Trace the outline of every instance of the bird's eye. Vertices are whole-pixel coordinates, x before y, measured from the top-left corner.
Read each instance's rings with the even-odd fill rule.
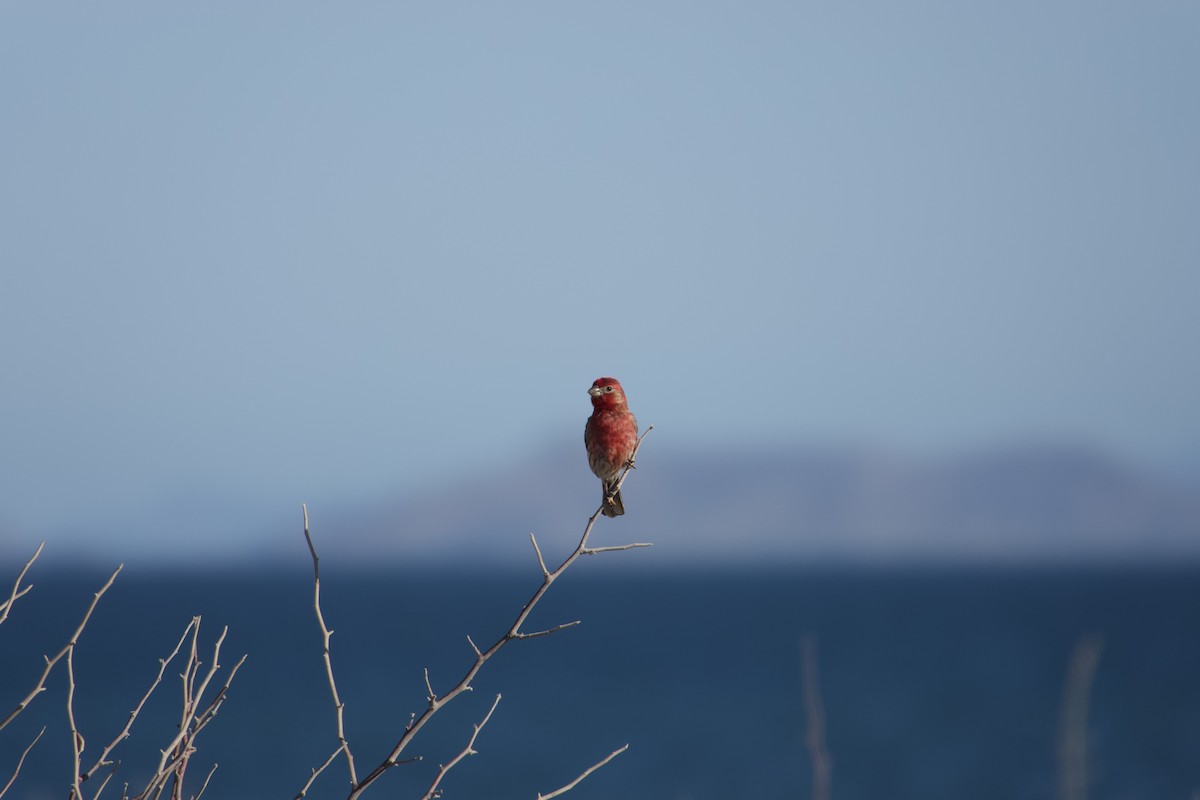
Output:
[[[613,391],[613,387],[611,386],[607,386],[603,388],[606,393],[610,393]]]

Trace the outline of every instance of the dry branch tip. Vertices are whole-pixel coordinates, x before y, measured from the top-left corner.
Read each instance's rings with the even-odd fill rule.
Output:
[[[558,797],[566,793],[572,789],[588,776],[608,763],[617,756],[629,749],[629,743],[616,750],[600,761],[588,768],[572,781],[564,786],[545,795],[537,794],[537,800],[551,800],[551,798]]]

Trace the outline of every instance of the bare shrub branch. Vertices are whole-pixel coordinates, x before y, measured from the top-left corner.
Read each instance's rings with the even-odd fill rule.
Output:
[[[333,675],[329,644],[332,632],[326,624],[320,607],[319,584],[319,561],[309,528],[307,510],[304,506],[304,532],[314,567],[314,607],[323,638],[323,654],[330,691],[335,707],[339,748],[319,767],[315,769],[295,798],[304,798],[317,776],[329,766],[339,752],[345,753],[350,773],[351,790],[346,800],[357,800],[367,788],[394,766],[417,760],[421,757],[401,759],[401,755],[420,731],[440,709],[463,693],[472,691],[471,683],[486,663],[510,641],[540,637],[577,625],[578,621],[569,622],[544,630],[526,633],[520,629],[553,583],[581,556],[651,546],[647,542],[589,549],[588,540],[605,507],[603,502],[588,520],[578,544],[555,570],[548,568],[535,536],[531,532],[530,537],[542,575],[542,582],[519,612],[507,631],[484,651],[470,637],[466,637],[476,657],[459,682],[440,697],[434,691],[426,669],[427,706],[419,715],[415,714],[387,756],[364,777],[358,781],[345,733],[342,702]],[[654,427],[650,426],[637,440],[632,454],[613,488],[613,493],[618,492],[634,466],[636,456],[645,437]],[[622,752],[623,747],[579,777],[575,783]],[[564,787],[559,794],[571,787]]]
[[[421,800],[430,800],[439,796],[438,787],[447,773],[466,757],[478,753],[474,748],[474,744],[480,732],[490,719],[502,696],[498,693],[489,711],[481,721],[473,726],[473,732],[465,748],[450,761],[444,765],[440,766],[437,774]]]
[[[119,761],[112,763],[110,768],[97,788],[96,792],[93,796],[93,800],[99,800],[104,790],[113,776],[120,763]]]
[[[243,654],[230,671],[228,677],[217,694],[197,719],[195,732],[202,730],[215,718],[228,693],[229,689],[234,677],[246,660],[248,655]],[[219,666],[214,664],[214,671]]]
[[[323,764],[319,767],[312,769],[311,774],[309,779],[294,797],[294,800],[300,800],[308,795],[307,793],[316,779],[343,751],[343,748],[340,744],[330,755]]]
[[[23,751],[17,762],[13,773],[8,781],[0,790],[0,798],[3,798],[6,793],[16,780],[19,775],[25,759],[34,746],[45,732],[46,729],[44,725],[33,740]]]
[[[66,658],[67,667],[68,685],[66,708],[73,748],[73,761],[71,798],[81,798],[80,779],[80,765],[84,741],[82,736],[78,731],[75,719],[73,705],[75,686],[73,659],[74,647],[68,650]]]
[[[212,767],[206,776],[200,790],[191,800],[200,800],[200,799],[206,790],[213,775],[217,771],[218,765],[214,763]]]
[[[541,551],[535,536],[531,531],[530,535],[531,541],[537,557],[539,565],[544,576],[549,574],[549,571],[547,567]]]
[[[345,733],[344,718],[345,705],[341,699],[334,676],[330,651],[330,642],[333,632],[326,624],[320,604],[320,588],[319,559],[310,534],[307,508],[306,504],[302,506],[304,519],[304,532],[313,564],[314,583],[313,606],[323,637],[323,659],[336,716],[336,734],[340,746],[339,751],[345,754],[351,787],[355,787],[358,783],[355,761]],[[302,791],[306,791],[312,780],[308,784]],[[314,780],[320,770],[312,776]],[[327,761],[322,770],[331,762]]]
[[[427,700],[432,703],[436,701],[437,697],[431,685],[428,668],[424,668],[424,679],[427,690]]]
[[[560,624],[551,628],[539,631],[527,633],[518,632],[513,634],[512,638],[520,640],[539,637],[551,634],[564,629],[576,626],[581,624],[581,620],[575,620],[570,622]]]
[[[0,625],[6,620],[11,609],[16,600],[23,596],[33,588],[32,583],[21,589],[21,583],[32,564],[36,561],[45,545],[44,540],[37,548],[34,554],[25,564],[19,573],[15,581],[9,598],[0,604]]]
[[[114,583],[124,565],[119,565],[96,593],[65,646],[54,657],[44,656],[45,665],[34,687],[0,722],[0,729],[4,728],[46,689],[47,681],[57,664],[65,659],[67,675],[66,710],[71,741],[73,765],[69,796],[73,800],[84,800],[83,783],[105,767],[109,768],[92,798],[97,800],[108,785],[120,763],[109,760],[113,750],[130,735],[132,726],[151,695],[161,682],[168,664],[176,657],[190,637],[190,653],[181,675],[182,709],[177,733],[162,754],[158,771],[144,790],[133,799],[160,798],[170,783],[172,800],[183,800],[183,778],[188,760],[195,751],[195,741],[197,734],[213,720],[224,700],[234,676],[246,659],[244,655],[229,672],[225,684],[205,707],[201,704],[213,679],[220,669],[219,656],[227,629],[218,637],[213,650],[212,667],[201,676],[198,644],[200,617],[195,617],[189,622],[172,652],[161,661],[156,677],[129,715],[122,729],[101,751],[96,760],[85,772],[82,768],[85,739],[77,723],[75,713],[76,684],[74,662],[75,649],[100,600]],[[20,587],[24,576],[43,549],[40,545],[20,574],[7,601],[0,608],[5,614],[12,608],[14,601],[29,591],[32,586]],[[0,793],[1,797],[13,783],[28,753],[41,737],[40,733],[22,754],[12,778]],[[130,800],[128,783],[122,792],[122,800]],[[201,795],[213,776],[210,770],[201,789]]]
[[[1088,779],[1087,756],[1087,727],[1089,696],[1102,649],[1101,639],[1096,636],[1085,636],[1078,640],[1073,651],[1064,690],[1059,737],[1059,790],[1061,800],[1086,800]]]
[[[45,684],[48,677],[57,663],[72,651],[88,622],[99,600],[112,585],[124,565],[119,565],[105,583],[95,594],[81,621],[68,642],[53,658],[45,657],[46,664],[35,686],[0,723],[0,731],[5,727],[28,706],[30,702],[45,690]]]
[[[812,800],[829,800],[831,793],[831,781],[832,761],[826,745],[825,730],[825,714],[821,698],[818,671],[817,648],[816,641],[811,637],[805,637],[802,642],[801,659],[802,687],[807,726],[805,741],[809,751],[812,768]]]
[[[632,543],[623,545],[598,547],[599,548],[585,548],[579,552],[583,555],[593,555],[608,552],[624,551],[637,548],[652,547],[653,543]]]
[[[553,798],[561,796],[571,790],[592,773],[604,766],[617,756],[628,750],[630,745],[626,744],[595,764],[588,768],[576,778],[568,784],[545,795],[538,793],[537,800],[550,800]]]

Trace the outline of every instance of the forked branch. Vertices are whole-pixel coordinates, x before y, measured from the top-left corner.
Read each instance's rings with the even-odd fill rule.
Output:
[[[314,583],[313,600],[314,611],[322,634],[323,661],[335,711],[336,723],[336,733],[339,745],[337,752],[345,754],[351,788],[357,786],[358,782],[355,761],[345,732],[344,717],[345,705],[340,697],[333,670],[330,649],[330,642],[333,632],[326,624],[321,607],[320,592],[319,558],[310,533],[307,506],[303,504],[304,532],[313,564]],[[297,797],[302,797],[316,777],[331,763],[332,758],[314,772],[309,782]]]
[[[0,604],[0,625],[6,620],[11,609],[16,600],[23,596],[33,588],[31,584],[21,587],[24,577],[44,548],[44,540],[37,548],[34,554],[25,564],[19,573],[15,581],[9,598]]]
[[[304,508],[304,531],[314,568],[314,607],[323,639],[323,655],[330,692],[336,712],[338,747],[312,774],[296,796],[296,800],[305,797],[317,777],[333,763],[339,753],[344,753],[349,768],[351,788],[347,800],[357,800],[367,788],[393,767],[420,758],[400,758],[414,738],[439,710],[463,693],[472,690],[471,683],[486,663],[510,641],[541,637],[575,626],[580,621],[571,621],[544,630],[524,632],[522,626],[554,582],[581,556],[648,547],[649,542],[590,548],[588,542],[594,527],[606,506],[602,503],[588,520],[578,544],[554,570],[549,569],[535,536],[530,536],[542,576],[542,582],[516,616],[509,628],[488,649],[482,649],[468,636],[475,659],[458,683],[441,696],[436,695],[426,671],[427,704],[424,710],[413,717],[387,756],[362,779],[358,779],[344,727],[344,707],[333,674],[329,643],[332,632],[326,624],[320,606],[319,559],[309,530],[307,508]],[[494,711],[496,703],[477,727],[467,748],[454,760],[442,768],[426,796],[433,797],[445,771],[473,752],[472,747],[475,737]],[[632,469],[643,439],[654,428],[650,425],[637,441],[628,463],[624,466],[613,491],[619,491]],[[626,745],[586,771],[570,784],[545,797],[559,796],[626,749]]]
[[[4,728],[46,689],[47,680],[58,663],[65,660],[67,673],[66,714],[72,749],[72,772],[68,797],[74,800],[84,800],[83,783],[105,767],[109,768],[92,796],[92,800],[97,800],[113,776],[118,763],[110,759],[111,753],[130,733],[134,723],[150,696],[160,684],[168,666],[191,636],[190,656],[181,676],[183,703],[177,734],[163,752],[158,771],[144,790],[135,799],[160,798],[172,778],[171,800],[183,800],[183,774],[188,760],[195,751],[195,737],[215,717],[228,692],[231,681],[245,659],[244,655],[229,672],[225,684],[205,707],[202,702],[211,681],[220,669],[219,656],[225,632],[217,640],[210,669],[201,678],[197,645],[200,617],[193,618],[186,627],[174,649],[160,664],[157,674],[117,734],[101,751],[95,762],[85,772],[81,765],[86,742],[76,719],[75,708],[76,687],[74,663],[75,650],[101,598],[111,587],[122,568],[120,564],[96,592],[69,640],[56,655],[44,657],[45,664],[33,689],[0,722],[0,729]],[[40,545],[21,571],[7,599],[0,606],[0,623],[16,602],[33,587],[21,585],[24,577],[43,549]],[[41,737],[40,732],[22,753],[12,776],[0,791],[1,798],[13,784],[29,752]],[[201,789],[202,795],[212,775],[210,770]],[[127,783],[121,797],[129,799]]]
[[[114,571],[102,587],[96,592],[81,621],[68,642],[53,658],[45,657],[46,664],[37,682],[31,691],[0,722],[0,731],[5,727],[28,706],[30,702],[45,690],[46,681],[57,663],[69,654],[74,649],[94,610],[100,599],[112,585],[124,565],[120,565]]]
[[[473,727],[473,732],[465,748],[449,762],[439,767],[439,771],[421,800],[431,800],[439,796],[438,788],[447,773],[466,757],[478,753],[473,747],[479,734],[491,717],[501,699],[501,695],[498,693],[490,709],[483,719]]]

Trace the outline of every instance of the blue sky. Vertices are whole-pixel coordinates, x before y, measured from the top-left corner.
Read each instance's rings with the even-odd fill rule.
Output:
[[[113,530],[112,548],[205,521],[218,505],[245,510],[247,526],[301,502],[353,504],[512,464],[556,442],[580,440],[590,381],[602,374],[620,377],[640,418],[668,442],[696,447],[840,440],[937,451],[1013,439],[1081,439],[1148,463],[1173,464],[1199,454],[1200,102],[1200,8],[1191,3],[837,3],[77,4],[15,2],[0,8],[0,213],[2,219],[0,532],[26,540]]]

